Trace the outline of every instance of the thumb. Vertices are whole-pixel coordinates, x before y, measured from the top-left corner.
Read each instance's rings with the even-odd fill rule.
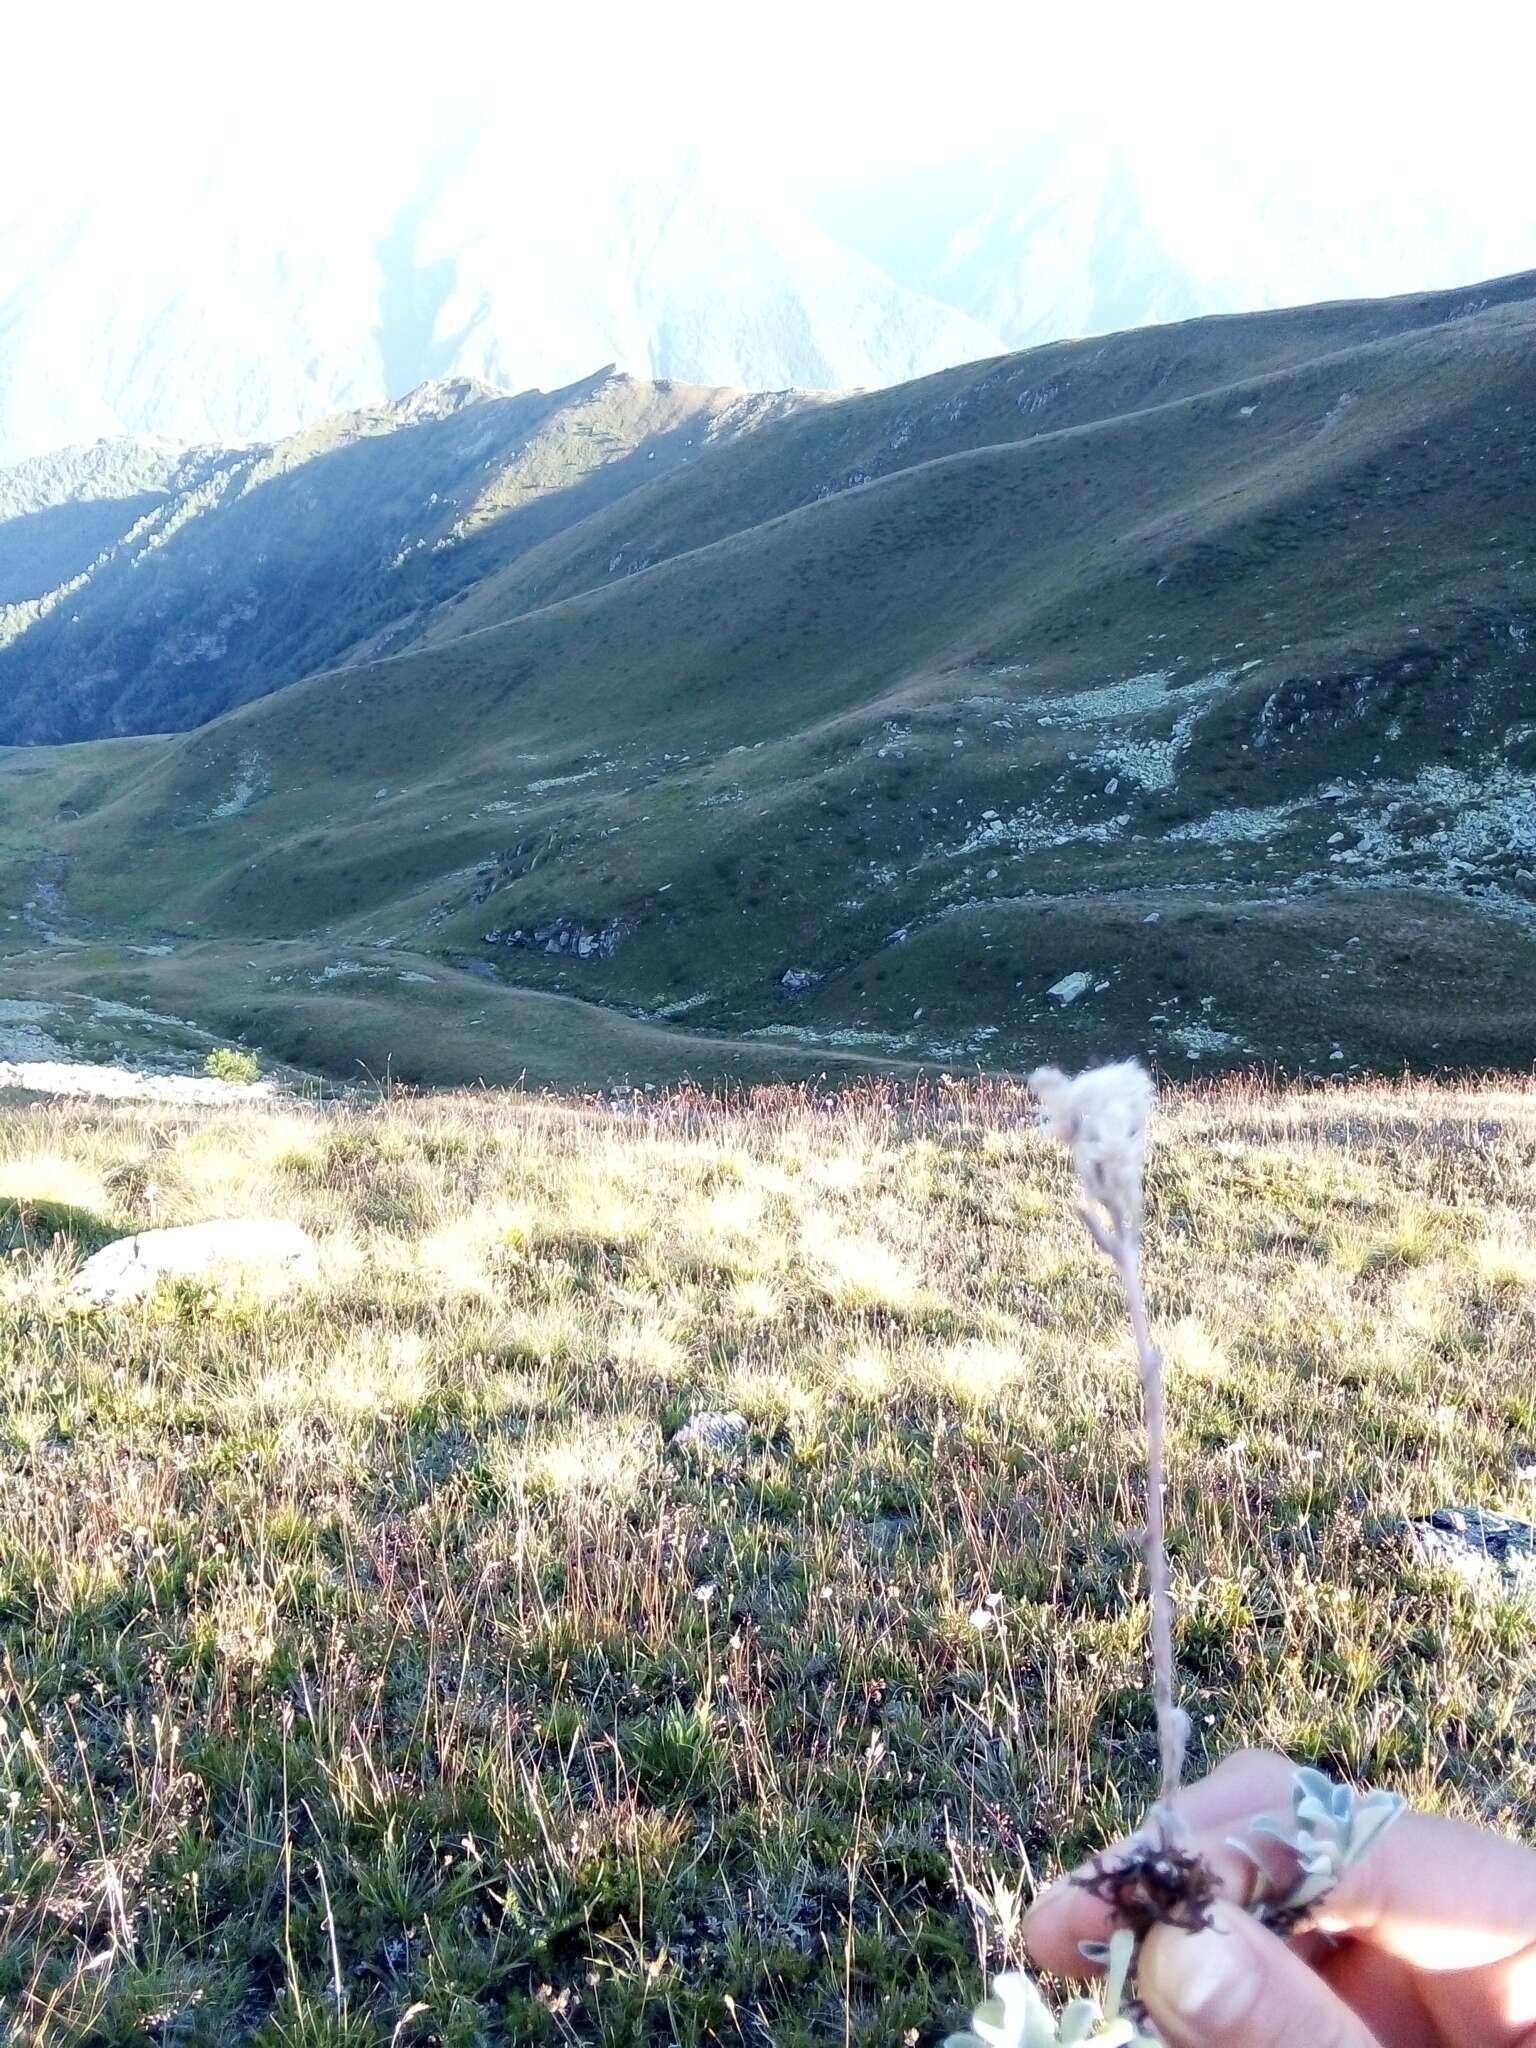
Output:
[[[1137,1989],[1171,2048],[1313,2048],[1381,2048],[1364,2024],[1291,1949],[1242,1911],[1225,1902],[1215,1904],[1209,1926],[1193,1933],[1161,1925],[1146,1938],[1137,1972]]]

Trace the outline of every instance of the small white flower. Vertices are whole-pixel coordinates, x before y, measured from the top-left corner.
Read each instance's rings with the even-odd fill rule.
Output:
[[[1103,1206],[1115,1227],[1135,1230],[1141,1218],[1148,1121],[1156,1096],[1149,1074],[1136,1061],[1125,1061],[1087,1070],[1074,1077],[1047,1066],[1030,1075],[1029,1086],[1040,1107],[1040,1128],[1069,1145],[1079,1180],[1089,1198]]]
[[[981,1602],[969,1612],[968,1618],[969,1624],[979,1632],[994,1626],[1001,1627],[1001,1611],[1003,1604],[1003,1595],[993,1590],[985,1595]]]

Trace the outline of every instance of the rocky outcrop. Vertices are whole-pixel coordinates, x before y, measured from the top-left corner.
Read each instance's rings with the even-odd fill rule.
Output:
[[[610,959],[634,929],[632,922],[618,918],[599,925],[591,925],[571,916],[556,915],[542,918],[525,927],[501,929],[484,934],[484,942],[513,949],[538,951],[582,959]]]
[[[155,1101],[187,1107],[270,1103],[277,1092],[270,1081],[232,1082],[184,1074],[143,1072],[127,1066],[60,1059],[22,1058],[0,1059],[0,1091],[12,1090],[49,1097]],[[0,1038],[1,1047],[20,1036],[12,1030]],[[49,1043],[45,1033],[35,1032],[37,1043]]]

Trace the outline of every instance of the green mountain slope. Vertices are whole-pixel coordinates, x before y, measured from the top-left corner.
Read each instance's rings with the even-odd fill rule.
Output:
[[[263,942],[297,943],[365,967],[404,949],[472,973],[770,1047],[989,1064],[1140,1049],[1179,1067],[1270,1059],[1311,1067],[1528,1061],[1536,977],[1536,408],[1531,281],[1454,320],[1444,300],[1336,310],[1117,338],[1114,351],[1215,362],[1223,381],[1067,425],[958,448],[683,547],[725,517],[722,476],[740,470],[748,518],[800,475],[807,439],[875,401],[857,400],[764,428],[595,519],[669,516],[675,553],[494,627],[301,683],[177,739],[2,759],[0,813],[15,931],[180,944],[239,939],[220,998],[284,988]],[[1032,358],[954,373],[949,396],[1014,389]],[[543,551],[552,572],[578,579],[592,538],[573,526]],[[1246,326],[1276,341],[1252,375],[1231,376]],[[58,918],[23,908],[45,857]],[[932,380],[906,393],[908,411],[932,413]],[[268,1005],[261,1033],[294,1058]],[[1309,316],[1329,346],[1305,353]]]
[[[1530,299],[1533,280],[1525,275],[1458,293],[1439,293],[1204,320],[1043,347],[822,407],[683,473],[673,473],[593,520],[568,526],[560,537],[487,579],[427,625],[427,637],[442,639],[469,628],[497,623],[849,488],[952,453],[1058,433],[1199,395],[1230,391],[1241,406],[1240,386],[1406,333],[1453,325],[1475,313]]]
[[[195,725],[316,669],[374,654],[418,636],[422,622],[532,546],[701,453],[808,401],[652,383],[602,372],[564,391],[508,397],[466,378],[423,387],[400,402],[329,419],[270,448],[200,452],[137,491],[135,443],[82,452],[125,483],[123,495],[71,492],[82,451],[0,476],[0,743],[42,743]],[[37,503],[54,467],[62,502]]]

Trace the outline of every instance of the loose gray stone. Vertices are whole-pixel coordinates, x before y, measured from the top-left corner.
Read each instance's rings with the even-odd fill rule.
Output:
[[[301,1283],[318,1273],[318,1252],[313,1240],[297,1224],[277,1219],[239,1219],[146,1231],[108,1245],[87,1260],[74,1279],[68,1299],[79,1307],[112,1307],[142,1299],[163,1279],[198,1279],[227,1274],[263,1274]]]
[[[1536,1525],[1476,1507],[1447,1507],[1412,1521],[1409,1526],[1416,1548],[1426,1561],[1446,1566],[1474,1586],[1536,1600]]]
[[[737,1411],[698,1411],[672,1437],[673,1448],[685,1451],[698,1451],[722,1453],[737,1449],[745,1441],[748,1431],[747,1419]]]
[[[1064,1006],[1074,1002],[1093,986],[1093,975],[1084,971],[1076,971],[1065,976],[1047,990],[1047,994]]]

